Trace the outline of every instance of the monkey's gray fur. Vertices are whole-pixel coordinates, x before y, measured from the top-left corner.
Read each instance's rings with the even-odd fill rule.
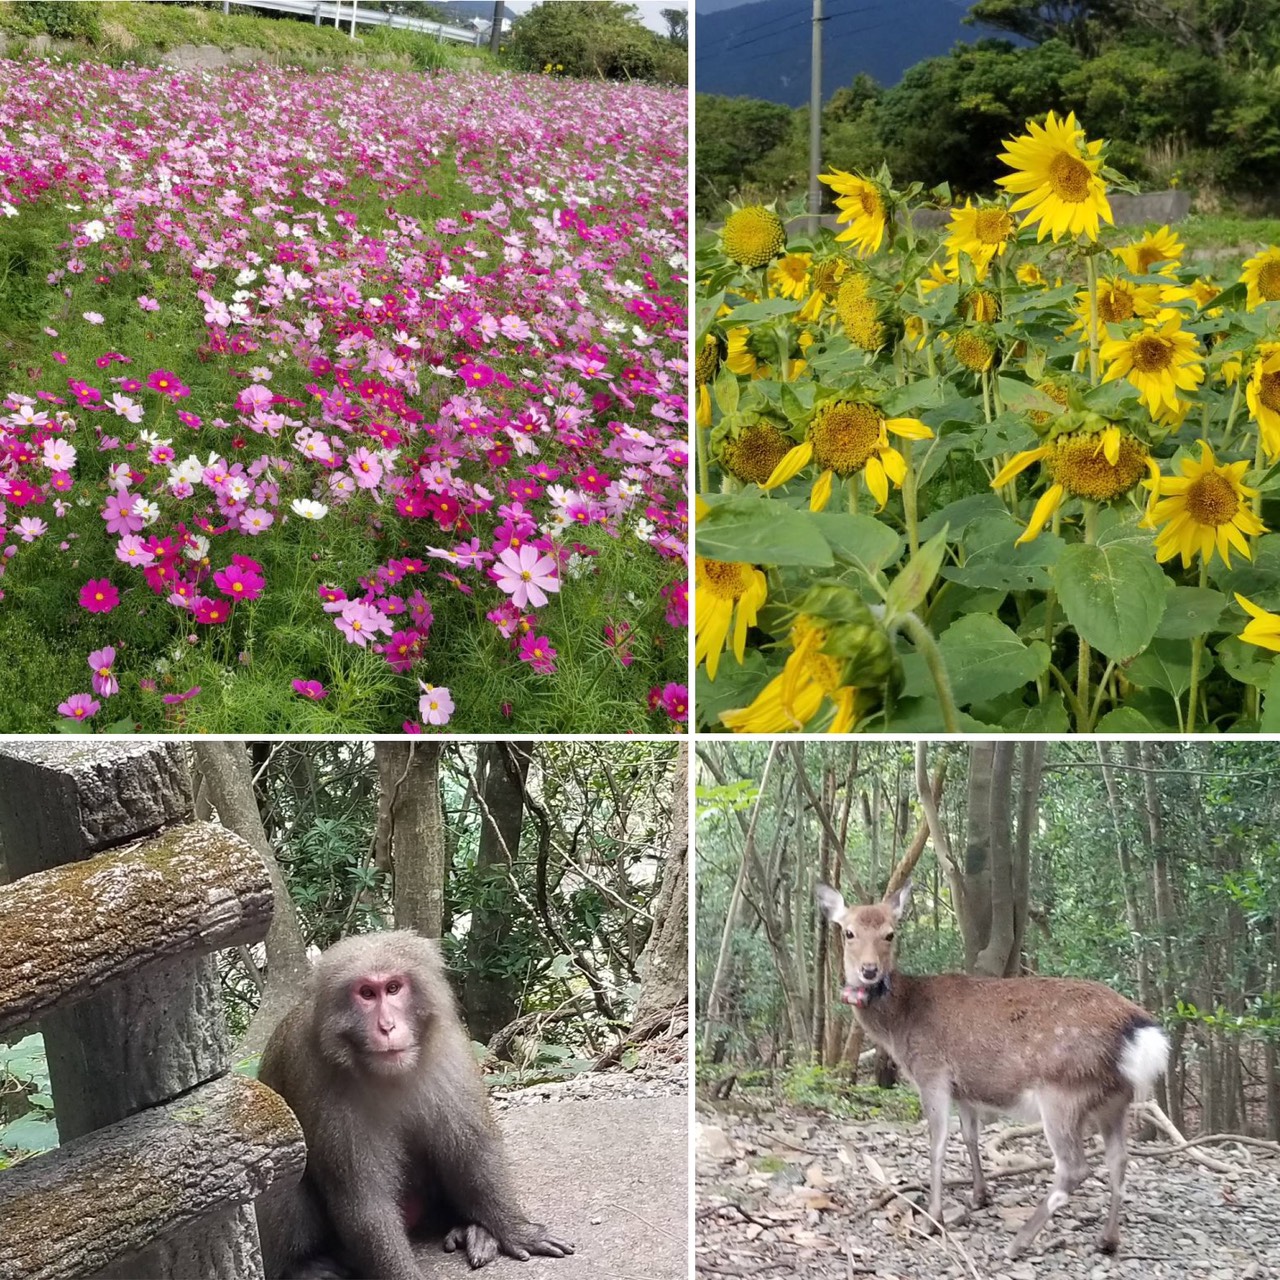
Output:
[[[463,1247],[473,1268],[504,1254],[523,1260],[534,1254],[562,1257],[574,1247],[524,1216],[518,1205],[483,1084],[435,943],[406,930],[357,936],[343,940],[320,956],[303,996],[274,1031],[261,1058],[259,1078],[283,1097],[298,1117],[307,1141],[308,1162],[301,1183],[269,1190],[256,1204],[267,1279],[327,1280],[355,1275],[367,1280],[425,1280],[410,1240],[435,1229],[448,1251]],[[397,1073],[379,1069],[371,1059],[366,1026],[352,1002],[352,986],[370,974],[402,973],[410,984],[409,1017],[417,1032],[417,1056]]]

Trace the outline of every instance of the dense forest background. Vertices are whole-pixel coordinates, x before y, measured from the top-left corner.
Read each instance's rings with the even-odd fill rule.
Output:
[[[908,972],[1040,973],[1097,979],[1138,1001],[1162,1020],[1174,1044],[1171,1070],[1156,1099],[1181,1131],[1280,1137],[1280,787],[1280,745],[1272,743],[1040,742],[784,744],[709,742],[698,746],[697,822],[698,878],[696,972],[702,1078],[723,1093],[736,1081],[804,1102],[825,1085],[847,1101],[849,1075],[872,1065],[850,1011],[839,1003],[840,951],[814,906],[813,885],[823,880],[840,888],[848,901],[871,900],[913,877],[913,904],[900,932],[899,963]],[[874,1064],[881,1083],[892,1082],[892,1066],[883,1059]]]
[[[949,182],[957,196],[991,192],[1003,140],[1049,110],[1077,112],[1091,137],[1111,139],[1110,164],[1147,188],[1181,185],[1194,191],[1197,209],[1212,212],[1228,202],[1254,213],[1280,212],[1280,4],[1269,0],[976,0],[969,16],[1025,42],[988,38],[916,64],[893,86],[881,86],[864,74],[830,92],[822,113],[824,163],[845,170],[870,172],[887,162],[896,184]],[[807,171],[809,112],[751,98],[696,95],[696,202],[700,218],[718,217],[728,200],[771,199],[804,191]]]
[[[219,953],[225,1012],[244,1058],[261,1051],[274,1025],[297,998],[313,955],[348,934],[403,927],[440,939],[466,1025],[493,1082],[513,1085],[563,1079],[596,1069],[630,1065],[649,1052],[680,1062],[687,1025],[688,835],[688,760],[685,748],[663,741],[476,743],[304,740],[292,742],[201,742],[189,750],[198,816],[221,822],[264,853],[275,887],[275,915],[265,944]],[[56,1142],[40,1036],[33,1034],[0,1049],[0,1168],[9,1150],[43,1150]],[[7,881],[0,849],[0,884]]]

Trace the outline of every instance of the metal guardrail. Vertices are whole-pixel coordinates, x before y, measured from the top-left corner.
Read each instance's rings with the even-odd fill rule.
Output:
[[[356,23],[383,26],[414,31],[433,36],[440,42],[447,41],[475,45],[481,44],[487,37],[480,31],[362,7],[357,3],[343,3],[339,0],[252,0],[252,4],[235,6],[275,10],[288,13],[313,16],[315,25],[335,24],[346,27],[351,22],[353,9]],[[231,5],[224,0],[224,12],[228,12]]]

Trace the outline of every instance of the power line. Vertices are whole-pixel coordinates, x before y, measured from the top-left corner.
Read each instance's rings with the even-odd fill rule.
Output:
[[[723,54],[737,49],[750,47],[763,41],[775,39],[782,29],[796,25],[796,21],[792,16],[784,19],[774,19],[774,23],[781,22],[782,26],[776,31],[762,32],[758,30],[752,33],[752,38],[729,43],[717,50],[717,54]],[[872,4],[827,15],[823,20],[825,21],[883,9],[883,4]]]

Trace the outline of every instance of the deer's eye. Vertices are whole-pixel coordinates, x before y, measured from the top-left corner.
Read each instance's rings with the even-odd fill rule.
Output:
[[[893,941],[894,937],[894,932],[890,931],[885,937],[885,940],[889,942]]]
[[[850,929],[845,929],[845,934],[846,938],[852,940],[855,936],[854,930]]]

